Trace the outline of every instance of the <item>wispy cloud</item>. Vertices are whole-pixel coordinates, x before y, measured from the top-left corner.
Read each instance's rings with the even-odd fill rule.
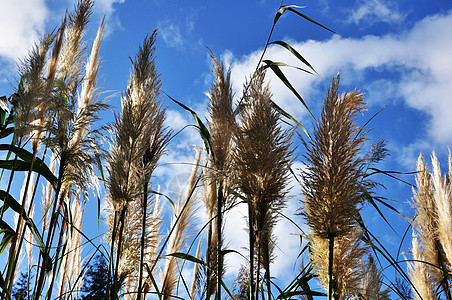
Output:
[[[121,4],[125,2],[125,0],[96,0],[95,3],[95,10],[100,13],[103,14],[108,15],[106,16],[113,14],[113,13],[115,10],[114,5],[117,4]]]
[[[358,1],[359,4],[357,6],[352,12],[347,21],[353,23],[357,24],[362,23],[369,24],[375,22],[395,23],[399,23],[405,20],[406,16],[399,11],[398,5],[396,1],[388,0],[366,0],[364,1]]]
[[[166,21],[159,25],[161,26],[159,27],[159,32],[167,46],[173,48],[179,48],[183,46],[184,44],[184,40],[183,40],[180,27],[173,23],[168,22],[170,21]]]
[[[60,17],[66,7],[71,11],[73,6],[73,1],[69,1],[55,5],[51,10],[48,6],[45,0],[21,0],[20,5],[14,0],[2,0],[0,3],[0,12],[2,12],[0,19],[0,34],[2,41],[0,44],[0,80],[4,81],[4,76],[9,76],[8,73],[14,73],[17,61],[21,58],[24,58],[33,44],[37,42],[43,35],[46,32],[53,29],[60,20]],[[101,16],[106,15],[107,19],[107,26],[103,36],[105,36],[111,33],[116,29],[121,27],[119,20],[115,15],[115,5],[120,4],[125,2],[125,0],[96,0],[94,8],[95,13]]]
[[[193,47],[189,41],[193,39],[193,35],[198,15],[198,10],[193,10],[189,12],[184,12],[186,17],[182,18],[167,19],[160,21],[159,28],[159,33],[168,47],[180,50],[185,49],[188,47]]]
[[[101,16],[106,16],[106,26],[104,32],[104,36],[107,37],[111,35],[115,30],[122,29],[122,25],[119,18],[115,13],[116,7],[118,4],[122,4],[127,0],[96,0],[95,2],[94,9],[95,13]]]
[[[340,69],[343,84],[367,90],[367,99],[370,104],[376,103],[380,104],[391,103],[395,97],[403,100],[404,105],[422,112],[428,117],[426,121],[428,138],[434,142],[444,144],[452,143],[452,103],[450,99],[450,89],[452,82],[452,37],[447,31],[452,27],[452,12],[430,16],[418,22],[412,29],[396,35],[368,36],[356,39],[343,39],[335,37],[325,41],[290,42],[307,59],[323,77],[308,76],[292,69],[283,69],[291,82],[312,107],[317,107],[320,103],[311,103],[313,98],[322,99],[322,93],[317,92],[321,86]],[[273,74],[269,74],[275,101],[289,112],[298,118],[302,118],[306,112],[293,95]],[[256,51],[244,57],[230,59],[233,69],[233,82],[235,87],[241,88],[245,77],[253,73],[261,51]],[[295,65],[299,65],[298,61],[284,49],[271,46],[267,53],[267,57],[276,61],[282,61]],[[379,87],[387,90],[374,92]]]

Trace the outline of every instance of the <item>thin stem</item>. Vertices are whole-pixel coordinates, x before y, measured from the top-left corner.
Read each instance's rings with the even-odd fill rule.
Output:
[[[59,233],[58,243],[57,244],[54,263],[53,272],[50,284],[49,283],[48,294],[48,299],[51,299],[51,295],[53,291],[53,286],[57,272],[56,272],[58,264],[59,258],[58,259],[60,249],[66,247],[62,247],[62,241],[65,230],[66,232],[67,224],[67,216],[64,216],[68,213],[65,210],[64,213],[62,221],[61,229]],[[67,193],[62,193],[63,197]],[[63,270],[64,273],[67,270]],[[68,242],[65,242],[65,246],[66,244]]]
[[[267,287],[267,299],[270,300],[271,300],[271,291],[270,270],[269,266],[268,264],[266,268],[267,270],[265,274],[265,278]]]
[[[12,183],[15,171],[15,167],[17,160],[17,153],[14,157],[12,170],[10,176],[7,189],[5,194],[5,198],[3,200],[4,204],[6,199],[6,198],[9,193]],[[9,288],[5,289],[4,289],[2,293],[2,298],[6,298],[7,296],[10,297],[11,292]],[[5,272],[3,273],[7,275],[6,276],[5,279],[8,280],[9,276],[9,272],[6,270],[9,270],[8,265],[5,268]],[[0,215],[0,220],[2,220],[3,219],[4,209],[2,209]],[[7,280],[8,283],[9,286],[9,283]],[[11,282],[12,284],[12,279]]]
[[[212,222],[209,222],[208,228],[208,232],[206,254],[206,260],[207,268],[206,273],[207,271],[206,278],[206,288],[207,286],[206,295],[206,300],[210,299],[210,289],[212,269],[211,261],[212,237]]]
[[[221,292],[222,270],[223,261],[222,254],[222,218],[223,195],[223,186],[222,181],[220,181],[218,190],[217,203],[217,215],[218,213],[217,222],[217,293],[216,298],[217,300],[221,300]]]
[[[42,257],[42,265],[40,270],[39,277],[36,287],[35,293],[34,297],[38,297],[41,295],[45,280],[46,266],[50,263],[48,260],[50,256],[50,251],[57,220],[61,206],[61,200],[65,197],[59,197],[60,191],[62,184],[63,177],[64,171],[64,167],[66,159],[62,157],[60,162],[60,166],[57,187],[54,198],[54,202],[52,210],[52,214],[49,227],[48,232],[47,238],[44,250],[44,256],[41,252],[40,257]]]
[[[249,300],[254,300],[254,246],[255,242],[254,238],[253,217],[253,209],[251,203],[248,203],[249,227],[249,247],[250,267],[249,274],[250,288]]]
[[[259,298],[259,285],[260,265],[261,259],[260,261],[261,251],[261,247],[260,242],[261,240],[258,236],[258,240],[256,241],[257,249],[257,263],[256,272],[255,295],[255,299],[258,300]]]
[[[334,237],[335,236],[331,235],[328,239],[329,243],[329,253],[328,272],[329,279],[328,282],[328,300],[332,300],[336,298],[334,296],[335,292],[333,280],[333,271],[334,251]]]
[[[253,74],[256,74],[256,72],[259,68],[259,67],[262,62],[268,47],[270,43],[270,40],[274,30],[276,23],[273,23],[265,45],[264,50],[263,50],[254,72]],[[252,81],[251,79],[250,82],[250,83],[245,86],[244,89],[243,95],[239,100],[237,107],[238,108],[240,107],[244,98],[244,95],[246,95]],[[282,7],[283,3],[284,0],[281,0],[278,10]]]
[[[124,229],[124,223],[125,219],[126,207],[125,207],[121,209],[120,221],[120,227],[118,239],[117,253],[116,258],[116,262],[114,274],[112,287],[111,294],[111,299],[114,300],[117,287],[115,286],[117,285],[119,265],[121,251],[122,237]]]
[[[138,289],[137,300],[141,300],[142,288],[143,273],[144,255],[145,242],[146,228],[147,206],[147,204],[148,199],[147,197],[148,191],[148,187],[147,180],[144,185],[143,205],[143,209],[142,214],[143,212],[142,225],[141,245],[140,254],[140,265],[139,278]]]
[[[114,244],[116,233],[117,221],[118,215],[116,210],[115,209],[114,217],[114,221],[112,234],[111,239],[111,244],[109,256],[108,276],[107,283],[106,299],[109,299],[109,295],[111,283],[111,274],[113,271],[113,266],[114,262],[113,260],[114,254],[113,256],[114,250]]]

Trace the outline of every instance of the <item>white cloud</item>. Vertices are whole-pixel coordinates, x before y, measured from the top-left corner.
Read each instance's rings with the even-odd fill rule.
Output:
[[[159,32],[167,46],[173,48],[179,48],[183,46],[184,44],[184,40],[183,40],[180,28],[175,24],[167,22],[162,23],[160,26]]]
[[[432,144],[426,141],[421,140],[417,140],[412,143],[408,145],[399,145],[396,141],[392,141],[393,145],[388,145],[392,148],[401,150],[397,154],[397,160],[399,164],[407,170],[411,171],[415,170],[418,158],[421,152],[426,157],[428,157],[433,149],[432,148]]]
[[[452,36],[448,32],[452,25],[452,10],[446,14],[439,14],[425,18],[409,30],[396,35],[374,36],[367,36],[357,39],[341,39],[337,37],[324,41],[290,42],[316,69],[324,77],[318,77],[307,75],[293,69],[284,69],[285,74],[311,107],[317,107],[321,103],[311,103],[313,98],[323,99],[324,88],[319,95],[318,87],[329,82],[340,68],[343,85],[350,85],[368,92],[367,97],[381,104],[388,103],[399,96],[407,106],[423,112],[427,114],[428,138],[437,143],[445,144],[452,142],[452,103],[450,98],[452,83]],[[293,95],[274,75],[269,73],[274,99],[280,106],[299,119],[307,113]],[[245,77],[250,75],[254,70],[261,51],[259,50],[241,58],[230,59],[233,67],[233,82],[239,96]],[[283,61],[289,64],[299,65],[295,58],[284,49],[270,46],[266,57],[275,61]],[[372,94],[379,87],[388,89]]]
[[[14,0],[2,0],[0,3],[0,12],[2,12],[0,19],[0,35],[2,40],[0,44],[0,61],[14,65],[18,58],[25,56],[30,48],[42,35],[45,31],[45,22],[49,12],[44,0],[25,0],[21,1],[20,5]]]
[[[367,0],[363,1],[358,1],[359,5],[353,10],[347,21],[353,23],[357,24],[363,22],[368,24],[375,22],[398,23],[403,22],[406,17],[407,16],[400,13],[398,7],[397,2],[389,0]]]
[[[193,47],[193,33],[195,28],[198,16],[198,10],[191,10],[190,12],[186,12],[186,16],[183,20],[182,18],[173,20],[167,19],[159,22],[159,34],[163,39],[165,43],[168,47],[178,49],[180,50]],[[198,42],[194,42],[195,45],[200,44],[199,40]],[[192,40],[190,43],[189,40]]]
[[[174,48],[178,48],[183,46],[184,43],[182,39],[182,35],[178,26],[174,24],[168,24],[170,23],[161,25],[160,30],[160,34],[168,47]]]
[[[115,10],[113,6],[116,4],[121,4],[125,2],[125,0],[96,0],[95,3],[95,10],[100,13],[108,15],[111,15]]]
[[[126,0],[96,0],[94,6],[94,11],[98,14],[106,17],[106,26],[104,32],[104,36],[107,37],[111,35],[114,31],[118,29],[123,29],[119,18],[115,13],[115,6],[118,4],[123,4]]]

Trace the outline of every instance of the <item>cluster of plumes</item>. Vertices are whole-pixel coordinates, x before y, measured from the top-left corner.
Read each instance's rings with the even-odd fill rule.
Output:
[[[58,183],[53,185],[56,201],[51,209],[50,201],[46,201],[43,211],[44,218],[43,229],[49,231],[44,251],[47,255],[55,248],[57,257],[66,257],[68,253],[79,253],[81,237],[70,239],[66,229],[75,227],[80,230],[83,211],[83,199],[90,187],[96,187],[97,178],[94,174],[94,163],[99,156],[99,142],[102,136],[102,130],[90,128],[98,120],[98,112],[108,106],[99,99],[99,92],[96,87],[99,64],[98,55],[104,27],[104,21],[100,24],[86,68],[85,76],[82,71],[87,57],[87,47],[84,39],[89,18],[92,14],[93,2],[89,0],[80,0],[75,3],[75,12],[68,13],[58,30],[54,33],[46,36],[31,51],[28,57],[22,61],[19,71],[20,79],[18,90],[11,98],[12,107],[11,111],[14,121],[15,144],[22,148],[30,139],[33,152],[32,164],[42,163],[37,161],[38,151],[41,144],[45,146],[44,155],[49,148],[55,158],[55,166]],[[51,247],[56,230],[60,210],[63,216],[56,248]],[[45,268],[39,270],[38,292],[43,287]],[[67,208],[77,206],[78,216],[73,218],[70,210],[62,207],[64,201]],[[20,252],[20,243],[13,242],[10,252],[16,251]],[[26,190],[37,183],[28,175]],[[20,216],[17,231],[24,232],[23,220]],[[45,199],[49,200],[52,193],[50,185]],[[53,214],[53,222],[48,223],[48,217]],[[28,212],[33,208],[33,197]],[[79,255],[75,255],[72,259],[79,260]],[[64,253],[59,253],[59,249],[66,249]],[[55,271],[50,286],[54,283]],[[35,195],[36,185],[31,193]],[[61,278],[68,275],[60,273]],[[73,198],[74,193],[79,196]]]
[[[305,157],[306,167],[302,172],[303,183],[302,188],[304,198],[301,202],[303,207],[302,212],[311,231],[310,241],[312,250],[310,255],[323,286],[330,292],[334,292],[333,299],[343,299],[359,290],[359,283],[364,274],[359,269],[363,255],[367,254],[367,249],[360,244],[361,231],[356,222],[356,218],[365,199],[365,194],[369,195],[371,190],[376,184],[366,178],[366,169],[370,163],[374,163],[384,158],[386,151],[382,142],[375,144],[368,155],[361,155],[362,146],[366,140],[366,131],[355,123],[356,116],[365,110],[365,104],[362,93],[355,91],[338,96],[339,75],[333,81],[327,93],[322,111],[321,118],[315,128],[314,138],[307,142],[302,139],[307,151]],[[334,291],[330,289],[333,285]]]
[[[44,143],[56,156],[59,163],[59,173],[62,178],[62,189],[70,193],[73,186],[85,192],[91,183],[97,182],[93,167],[96,162],[100,150],[99,143],[103,136],[102,132],[104,128],[92,129],[91,125],[99,120],[98,112],[109,107],[99,97],[99,92],[96,87],[97,81],[97,75],[100,63],[98,54],[105,24],[101,21],[86,67],[85,73],[83,77],[83,68],[87,50],[84,39],[89,18],[92,13],[93,1],[84,0],[76,3],[74,12],[69,14],[65,30],[64,41],[60,44],[59,39],[54,47],[60,46],[61,50],[54,49],[50,66],[53,66],[53,62],[58,56],[58,63],[55,70],[49,70],[48,75],[53,77],[52,85],[48,86],[50,101],[45,101],[45,109],[46,119],[50,121],[43,125],[43,132],[36,132],[36,136],[41,135]]]
[[[280,124],[280,114],[272,108],[271,94],[268,85],[263,84],[265,73],[261,72],[252,79],[245,97],[244,106],[240,113],[240,126],[235,137],[234,161],[236,182],[237,186],[245,198],[248,204],[250,239],[250,259],[253,263],[254,250],[257,254],[257,260],[258,266],[255,271],[259,273],[259,265],[263,266],[267,276],[270,276],[269,264],[272,257],[271,251],[275,242],[272,232],[279,218],[279,214],[286,204],[287,188],[289,177],[289,168],[292,160],[291,139],[293,135],[293,131],[289,129],[283,129]],[[267,288],[271,284],[267,281]]]
[[[409,272],[413,282],[413,293],[417,299],[437,299],[433,291],[437,288],[443,291],[448,300],[451,298],[450,291],[450,274],[452,267],[452,188],[450,179],[452,175],[452,156],[449,154],[449,172],[443,177],[441,173],[440,165],[434,152],[432,158],[433,173],[430,173],[422,155],[418,158],[416,180],[417,190],[413,189],[414,199],[412,205],[416,212],[416,216],[413,222],[414,227],[412,249],[412,254],[415,262],[410,265]]]
[[[151,189],[151,177],[159,159],[163,155],[171,133],[164,125],[165,111],[161,106],[161,85],[155,62],[155,49],[154,45],[157,33],[155,30],[152,35],[145,38],[135,58],[132,62],[132,71],[127,89],[121,99],[122,111],[112,126],[114,138],[108,158],[108,167],[109,177],[107,181],[107,187],[109,192],[108,201],[110,205],[110,214],[107,218],[107,222],[111,229],[109,237],[113,238],[117,253],[115,277],[119,286],[125,284],[132,288],[130,283],[135,279],[143,266],[140,262],[142,247],[140,237],[144,237],[144,245],[143,256],[149,266],[157,259],[156,255],[161,221],[160,216],[161,211],[156,205],[152,213],[152,198],[148,197],[148,193]],[[136,264],[129,263],[133,257]]]
[[[222,248],[223,236],[221,232],[223,225],[223,216],[225,209],[231,206],[231,178],[233,137],[236,130],[236,124],[232,106],[233,98],[233,94],[230,79],[231,73],[230,69],[225,73],[225,69],[223,63],[218,61],[215,56],[211,52],[211,57],[213,65],[212,70],[215,76],[215,80],[212,84],[208,96],[210,101],[209,106],[210,119],[208,123],[210,134],[210,149],[207,162],[207,166],[204,169],[204,201],[206,208],[207,219],[209,222],[208,231],[206,260],[209,266],[208,270],[207,279],[208,284],[206,292],[208,297],[214,293],[217,286],[217,274],[224,274],[224,268],[220,253]]]
[[[105,24],[103,19],[100,25],[85,67],[85,73],[83,77],[83,67],[87,50],[84,40],[87,24],[92,13],[93,1],[80,1],[76,4],[74,13],[68,15],[64,42],[58,39],[53,52],[47,76],[54,79],[53,90],[55,101],[45,105],[49,119],[54,121],[45,125],[43,132],[39,132],[39,127],[36,134],[42,137],[43,141],[53,152],[59,165],[58,173],[61,180],[60,196],[64,202],[70,203],[73,193],[75,196],[71,205],[71,211],[64,212],[68,225],[63,244],[65,245],[59,283],[60,294],[80,289],[82,282],[78,277],[81,272],[81,258],[82,242],[81,233],[84,208],[83,199],[86,195],[88,187],[98,188],[97,176],[94,171],[97,159],[101,156],[99,142],[103,136],[102,129],[92,129],[91,125],[99,120],[98,113],[109,106],[99,99],[99,93],[96,87],[98,70],[100,63],[98,54]],[[57,49],[61,45],[61,54],[57,55]],[[58,60],[55,71],[51,69]],[[78,90],[81,86],[80,95]]]

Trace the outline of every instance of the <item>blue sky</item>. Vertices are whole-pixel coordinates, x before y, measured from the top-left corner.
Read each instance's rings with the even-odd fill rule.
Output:
[[[424,153],[429,159],[431,151],[435,150],[445,168],[452,136],[452,3],[448,0],[418,0],[410,1],[382,0],[342,1],[321,0],[283,2],[303,6],[302,12],[340,34],[334,35],[290,13],[284,14],[277,24],[271,40],[284,40],[299,51],[313,66],[321,76],[308,75],[294,69],[283,69],[286,75],[305,100],[315,115],[319,114],[324,95],[333,76],[341,71],[341,91],[358,89],[366,94],[369,109],[362,117],[363,123],[381,109],[386,108],[368,125],[374,128],[370,135],[371,139],[385,138],[391,155],[379,168],[404,172],[414,171],[418,153]],[[100,73],[106,95],[125,90],[129,75],[130,63],[144,37],[158,26],[157,63],[165,92],[205,116],[208,100],[205,94],[213,78],[211,74],[207,46],[232,68],[232,79],[236,96],[240,96],[243,84],[254,70],[267,39],[279,1],[221,1],[102,0],[96,2],[89,35],[93,39],[102,15],[107,15],[107,26],[100,52],[102,63]],[[14,85],[18,58],[24,57],[32,44],[45,32],[53,30],[61,20],[64,10],[73,6],[71,1],[47,0],[1,0],[0,5],[0,95],[10,94]],[[174,140],[155,175],[160,179],[163,193],[178,190],[174,184],[176,175],[183,179],[191,168],[177,162],[191,162],[194,155],[192,145],[203,145],[194,129],[186,129]],[[313,120],[292,93],[272,74],[268,74],[275,102],[294,116],[310,130]],[[294,270],[294,259],[298,250],[298,238],[286,233],[295,233],[296,229],[283,222],[277,229],[282,243],[274,275],[281,278],[287,269]],[[394,180],[383,179],[387,190],[379,189],[378,194],[401,201],[393,204],[404,214],[412,215],[408,202],[412,196],[410,187]],[[399,239],[372,208],[364,211],[370,225],[389,247],[397,247]],[[190,115],[164,97],[164,106],[168,107],[166,124],[176,131],[193,122]],[[285,48],[271,46],[264,58],[296,65],[301,65]],[[108,102],[117,108],[103,114],[104,121],[111,121],[120,106],[119,94],[115,94]],[[235,236],[229,231],[230,247],[239,250],[246,242],[246,234]],[[392,214],[391,221],[397,231],[402,232],[408,224],[404,218]],[[298,206],[299,188],[294,186],[288,212],[294,212]],[[228,217],[230,223],[243,222],[242,213],[239,209]],[[230,257],[230,277],[240,263],[239,257]],[[404,176],[407,181],[414,182],[414,177]],[[299,158],[295,166],[302,167]]]

